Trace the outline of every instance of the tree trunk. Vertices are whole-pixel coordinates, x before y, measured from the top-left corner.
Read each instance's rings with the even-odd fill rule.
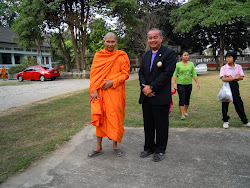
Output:
[[[218,56],[216,54],[216,46],[213,46],[213,55],[216,65],[216,70],[219,70],[219,65]]]
[[[85,57],[85,53],[86,37],[86,27],[89,17],[89,8],[88,1],[81,0],[81,12],[80,21],[81,25],[80,29],[81,33],[80,39],[81,43],[80,46],[81,62],[81,70],[85,70],[86,68]],[[85,7],[85,3],[86,3],[87,7]]]
[[[224,45],[225,31],[225,27],[224,26],[220,26],[220,67],[218,68],[221,68],[223,66],[224,62]]]
[[[62,40],[64,39],[59,39],[59,43],[58,46],[61,53],[61,54],[65,60],[66,68],[65,67],[66,71],[68,71],[68,67],[69,61],[68,55],[65,48],[64,50],[62,46]]]
[[[81,52],[81,59],[82,57],[81,62],[81,66],[82,70],[86,69],[85,55],[85,51],[86,39],[86,31],[84,30],[81,37],[82,37]]]
[[[75,57],[77,69],[77,72],[80,72],[80,65],[79,56],[78,52],[77,43],[74,32],[74,27],[71,25],[69,25],[70,30],[71,34],[72,41],[74,50]]]
[[[40,46],[40,41],[36,40],[35,43],[36,41],[37,52],[38,50],[38,55],[40,56],[41,60],[41,64],[44,64],[44,60],[42,56],[41,45]]]

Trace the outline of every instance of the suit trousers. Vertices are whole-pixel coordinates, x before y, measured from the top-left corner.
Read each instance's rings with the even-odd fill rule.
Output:
[[[235,107],[235,109],[243,124],[249,123],[245,113],[244,109],[244,105],[239,92],[239,86],[238,82],[234,81],[232,81],[231,83],[230,81],[230,86],[233,97],[233,103]],[[221,119],[225,122],[228,122],[229,118],[230,118],[227,113],[228,113],[228,110],[229,102],[222,102],[222,111],[223,119]]]
[[[165,152],[167,145],[168,140],[169,124],[169,111],[170,105],[155,105],[151,104],[149,99],[145,99],[142,104],[143,115],[144,123],[145,143],[144,150],[147,151],[151,151],[155,153],[165,153]]]

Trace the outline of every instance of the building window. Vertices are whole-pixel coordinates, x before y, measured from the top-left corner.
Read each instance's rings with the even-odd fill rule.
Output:
[[[13,50],[11,48],[5,47],[5,50]]]
[[[49,57],[46,57],[46,64],[49,64]]]
[[[2,60],[3,64],[12,64],[11,59],[11,54],[7,53],[3,53],[2,56]]]
[[[42,58],[41,63],[43,59],[43,64],[46,64],[45,59],[45,57],[43,55]]]
[[[20,56],[15,55],[14,57],[15,59],[15,64],[20,64]]]
[[[14,48],[15,51],[22,51],[22,49],[20,48]]]

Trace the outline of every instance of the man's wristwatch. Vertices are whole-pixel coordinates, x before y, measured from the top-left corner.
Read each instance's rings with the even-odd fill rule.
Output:
[[[150,85],[150,88],[153,92],[153,86]]]

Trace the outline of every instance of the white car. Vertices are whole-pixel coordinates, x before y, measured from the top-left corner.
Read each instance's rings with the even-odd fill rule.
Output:
[[[207,64],[196,64],[195,66],[195,70],[197,75],[201,74],[205,74],[208,73],[207,68]]]

